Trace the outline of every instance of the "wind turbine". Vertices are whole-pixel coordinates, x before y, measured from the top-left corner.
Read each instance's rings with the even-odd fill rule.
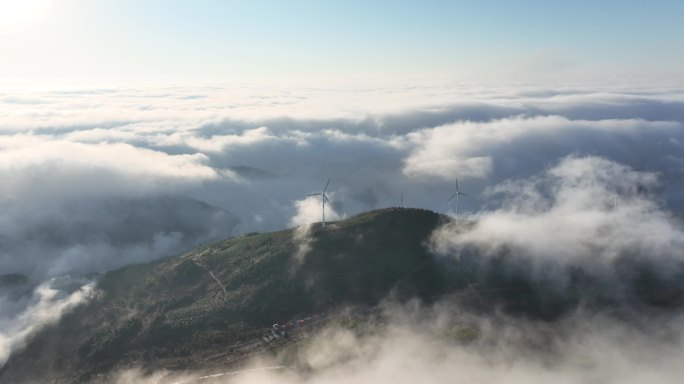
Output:
[[[456,179],[456,191],[447,201],[448,204],[452,199],[456,198],[455,199],[455,213],[457,216],[458,210],[458,208],[459,196],[463,196],[470,197],[467,194],[460,192],[457,178]]]
[[[329,202],[331,201],[328,198],[325,193],[327,189],[330,182],[329,178],[322,192],[318,193],[313,193],[306,196],[321,196],[322,206],[322,227],[325,227],[325,207],[326,201]]]
[[[402,192],[401,191],[400,206],[402,209],[403,207],[404,197],[404,193]]]

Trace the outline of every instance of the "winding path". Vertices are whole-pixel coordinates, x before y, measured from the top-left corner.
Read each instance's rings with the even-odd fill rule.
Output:
[[[228,297],[228,292],[226,288],[210,269],[205,265],[199,262],[198,259],[204,255],[207,251],[205,251],[191,258],[191,259],[195,264],[196,265],[205,270],[206,270],[211,277],[218,285],[221,289],[224,295],[224,302]]]

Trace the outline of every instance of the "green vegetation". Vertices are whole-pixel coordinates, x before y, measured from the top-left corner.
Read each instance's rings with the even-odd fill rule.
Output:
[[[147,366],[180,367],[226,351],[232,345],[258,337],[265,327],[277,322],[332,310],[342,305],[372,305],[391,294],[399,300],[417,296],[428,300],[455,286],[465,286],[467,281],[460,281],[457,275],[446,276],[438,261],[424,245],[432,231],[446,219],[430,211],[411,209],[387,209],[366,213],[321,228],[319,224],[311,228],[309,252],[300,260],[295,257],[301,244],[290,230],[271,233],[252,233],[200,247],[183,255],[127,267],[105,274],[98,283],[99,294],[97,299],[64,317],[57,326],[39,334],[23,353],[15,354],[0,373],[0,381],[12,377],[12,372],[36,373],[36,377],[61,366],[80,375],[76,381],[86,381],[94,375],[131,364]]]
[[[14,383],[18,377],[41,382],[44,377],[55,377],[54,383],[88,382],[98,375],[129,366],[170,369],[210,368],[212,364],[225,368],[226,361],[242,361],[245,346],[260,339],[271,325],[320,313],[331,314],[344,305],[371,311],[381,300],[389,297],[398,301],[420,298],[424,303],[449,298],[473,311],[484,313],[496,311],[543,320],[557,319],[574,308],[594,305],[619,311],[628,302],[638,309],[656,310],[681,306],[684,301],[683,277],[681,271],[665,275],[629,256],[618,258],[612,275],[591,274],[578,266],[541,275],[524,256],[510,257],[510,251],[504,248],[483,258],[477,249],[463,247],[449,257],[432,255],[426,245],[433,230],[450,219],[430,211],[394,208],[369,212],[322,227],[315,224],[310,230],[305,256],[300,255],[303,243],[294,230],[244,235],[201,247],[182,255],[126,267],[106,274],[99,281],[97,298],[61,318],[60,323],[39,333],[22,352],[14,354],[0,371],[0,383]],[[445,337],[459,344],[473,343],[480,337],[478,329],[459,324],[447,329]],[[373,331],[373,321],[366,321],[363,317],[343,315],[336,319],[338,325],[359,334]],[[474,223],[460,221],[452,224],[463,230]],[[21,277],[10,276],[1,281],[21,282]],[[565,276],[561,283],[549,279],[559,275]]]
[[[447,331],[447,336],[453,340],[461,344],[469,344],[477,340],[480,336],[480,331],[476,328],[470,326],[458,325],[454,325]]]

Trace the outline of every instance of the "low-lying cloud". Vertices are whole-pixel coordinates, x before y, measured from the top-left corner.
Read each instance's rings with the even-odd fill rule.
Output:
[[[461,122],[421,130],[409,135],[409,139],[415,144],[415,148],[407,158],[404,172],[411,176],[435,176],[449,179],[456,175],[466,178],[489,178],[493,172],[502,172],[510,176],[515,176],[513,168],[533,169],[545,166],[539,157],[558,159],[573,153],[600,154],[619,161],[629,162],[647,153],[635,153],[638,141],[647,139],[660,148],[671,146],[666,152],[679,150],[681,143],[668,139],[681,134],[682,126],[680,122],[611,119],[595,121],[583,120],[571,120],[565,117],[553,116],[520,116],[487,122]]]
[[[459,200],[459,213],[477,218],[477,226],[469,233],[444,233],[443,248],[453,250],[453,241],[490,252],[494,247],[509,247],[541,260],[547,256],[547,248],[561,243],[558,260],[597,252],[599,260],[610,260],[625,249],[647,252],[659,260],[677,257],[671,250],[681,248],[681,226],[675,217],[684,208],[684,90],[675,87],[661,88],[590,87],[547,89],[527,87],[467,87],[455,83],[417,86],[334,89],[289,89],[249,86],[193,88],[113,89],[0,93],[0,273],[24,273],[34,288],[50,278],[68,273],[104,272],[127,264],[174,254],[206,242],[246,232],[273,230],[320,220],[320,201],[304,199],[332,177],[330,220],[372,209],[399,205],[403,193],[404,205],[444,212],[457,176],[462,190],[472,196]],[[7,305],[15,310],[4,319],[19,315],[27,307]]]
[[[659,200],[657,193],[661,186],[658,175],[651,172],[638,172],[629,167],[598,157],[571,157],[563,159],[548,169],[529,178],[509,180],[485,190],[483,196],[499,206],[490,211],[482,211],[473,217],[473,227],[467,231],[454,224],[441,228],[433,238],[436,249],[444,252],[461,247],[474,246],[481,250],[483,255],[495,254],[505,248],[511,255],[535,259],[540,262],[554,262],[564,264],[591,261],[601,264],[614,262],[619,256],[634,255],[662,263],[670,261],[684,261],[681,250],[684,245],[684,226]]]
[[[16,314],[11,311],[6,311],[8,307],[18,307],[16,300],[4,295],[0,295],[0,335],[0,368],[4,364],[13,350],[22,346],[35,331],[49,324],[57,322],[64,313],[92,298],[95,293],[94,283],[84,284],[74,290],[60,285],[64,285],[66,279],[53,279],[36,287],[31,297],[26,300],[25,306]],[[70,281],[70,285],[75,284]]]
[[[281,366],[284,350],[272,360],[260,359],[241,369],[212,375],[199,372],[176,373],[164,372],[149,374],[134,370],[120,373],[111,383],[159,384],[168,382],[183,383],[224,383],[228,377],[232,383],[259,384],[284,383],[339,384],[364,382],[383,383],[411,383],[420,382],[443,383],[546,383],[550,382],[569,383],[591,382],[612,383],[675,383],[684,372],[679,361],[684,345],[680,314],[660,318],[656,321],[638,316],[628,320],[597,313],[578,311],[553,323],[528,320],[497,314],[482,316],[467,311],[450,301],[443,301],[431,307],[395,306],[385,310],[381,321],[365,319],[356,322],[357,326],[351,327],[335,323],[314,334],[308,339],[298,342],[293,365]]]

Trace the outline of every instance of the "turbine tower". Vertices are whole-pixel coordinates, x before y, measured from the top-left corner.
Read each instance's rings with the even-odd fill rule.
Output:
[[[455,198],[455,215],[459,214],[458,213],[458,208],[459,196],[463,196],[470,197],[467,194],[460,192],[457,178],[456,179],[456,191],[447,201],[448,204],[451,200]]]
[[[330,201],[325,193],[327,189],[330,182],[329,178],[322,192],[318,193],[313,193],[306,196],[321,196],[322,206],[322,227],[325,227],[325,205],[327,200],[328,204]]]
[[[400,206],[402,209],[403,207],[404,197],[404,193],[402,192],[401,191]]]

